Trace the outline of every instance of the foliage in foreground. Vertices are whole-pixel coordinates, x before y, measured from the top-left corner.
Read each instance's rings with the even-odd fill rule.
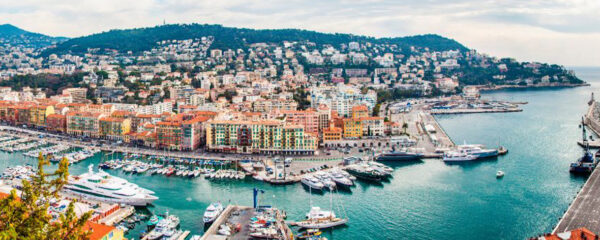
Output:
[[[57,199],[59,192],[67,182],[69,174],[68,169],[68,161],[65,157],[60,161],[58,169],[53,173],[44,173],[44,166],[49,165],[48,158],[43,157],[41,152],[38,158],[38,166],[36,174],[29,180],[23,180],[23,188],[19,197],[15,189],[13,189],[8,197],[0,199],[0,240],[17,239],[53,240],[57,239],[72,240],[87,239],[89,234],[84,228],[87,221],[91,216],[91,212],[87,212],[80,217],[77,217],[74,210],[74,201],[70,203],[65,213],[61,213],[59,217],[53,221],[52,217],[48,211],[51,199]]]

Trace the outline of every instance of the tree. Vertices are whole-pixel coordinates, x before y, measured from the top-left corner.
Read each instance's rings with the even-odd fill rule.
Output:
[[[56,239],[79,240],[87,239],[90,232],[84,229],[85,224],[91,216],[91,212],[87,212],[78,218],[75,213],[73,200],[69,205],[65,213],[61,213],[59,217],[53,222],[52,217],[48,212],[50,201],[57,198],[59,193],[67,182],[69,174],[68,169],[68,161],[65,157],[60,161],[58,169],[54,173],[48,174],[44,172],[44,166],[49,165],[49,161],[40,153],[38,160],[38,166],[36,174],[29,180],[22,180],[23,187],[22,192],[18,197],[16,190],[12,190],[9,196],[0,200],[0,239],[31,239],[52,240]]]

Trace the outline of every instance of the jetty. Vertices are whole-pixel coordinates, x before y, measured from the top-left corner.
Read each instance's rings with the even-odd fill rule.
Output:
[[[600,209],[600,172],[597,166],[594,170],[567,210],[561,218],[556,226],[553,230],[553,233],[560,233],[583,227],[587,228],[593,232],[600,232]],[[599,112],[597,108],[598,106],[592,95],[592,99],[589,103],[589,108],[583,120],[585,126],[580,127],[587,127],[593,131],[597,135],[600,133]]]
[[[578,194],[573,202],[560,220],[555,228],[554,227],[553,233],[559,233],[564,232],[578,228],[585,227],[593,232],[600,232],[600,213],[600,172],[597,167],[590,176]]]

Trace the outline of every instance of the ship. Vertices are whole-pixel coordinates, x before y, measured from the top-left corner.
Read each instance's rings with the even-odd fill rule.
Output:
[[[597,151],[593,156],[590,151],[589,144],[586,140],[587,136],[584,122],[582,119],[582,131],[583,141],[585,144],[584,155],[575,162],[570,165],[569,172],[576,174],[589,174],[593,172],[598,163],[598,159],[600,159],[600,151]]]
[[[420,160],[424,156],[422,155],[424,154],[420,153],[405,151],[392,151],[390,152],[381,154],[375,159],[378,161],[416,161]]]
[[[93,172],[93,165],[88,166],[88,172],[77,176],[70,176],[68,182],[65,186],[63,191],[75,195],[88,199],[112,203],[132,205],[135,206],[145,206],[158,199],[153,192],[130,182],[124,179],[109,175],[109,174],[101,170],[97,172]]]

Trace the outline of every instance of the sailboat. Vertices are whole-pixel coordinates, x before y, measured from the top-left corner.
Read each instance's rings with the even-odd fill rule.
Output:
[[[342,218],[336,217],[336,216],[332,209],[333,207],[333,191],[330,191],[330,211],[324,210],[317,206],[312,206],[312,196],[310,199],[311,205],[311,209],[306,215],[306,220],[300,221],[295,224],[301,228],[312,229],[321,229],[330,228],[346,224],[348,221],[347,215]],[[345,216],[345,211],[342,205],[342,210]]]

